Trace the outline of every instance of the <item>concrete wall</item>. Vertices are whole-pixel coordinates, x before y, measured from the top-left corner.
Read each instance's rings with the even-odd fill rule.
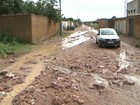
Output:
[[[138,15],[140,13],[140,9],[139,4],[140,6],[140,1],[138,0],[134,0],[130,2],[127,4],[127,10],[128,14],[127,12],[128,16]]]
[[[99,19],[98,22],[100,28],[107,28],[108,26],[108,20],[106,19]]]
[[[138,13],[140,13],[140,0],[138,0]]]
[[[116,31],[120,33],[125,35],[126,33],[126,18],[118,18],[114,20],[114,27]]]
[[[51,20],[44,16],[30,15],[11,15],[7,16],[0,16],[0,32],[4,31],[7,32],[11,33],[19,37],[24,40],[32,43],[36,43],[46,39],[51,36],[58,32],[59,28],[59,24],[57,23],[55,23]]]
[[[39,16],[33,15],[31,16],[32,22],[32,42],[34,43],[44,40],[53,35],[57,33],[59,29],[59,24],[57,23],[55,23],[51,20],[44,16]]]
[[[13,34],[23,39],[24,40],[31,42],[32,40],[32,36],[31,21],[31,16],[29,15],[16,15],[18,16],[12,15],[8,15],[10,16],[0,16],[0,32],[8,32]]]
[[[134,20],[134,27],[133,25],[134,33],[134,37],[139,38],[140,38],[140,15],[136,15],[138,16],[131,16],[127,17],[127,33],[129,36],[130,30],[130,19],[133,20]],[[131,36],[131,35],[130,34],[130,36]]]
[[[114,20],[110,19],[99,19],[98,22],[100,28],[113,28],[114,26]]]

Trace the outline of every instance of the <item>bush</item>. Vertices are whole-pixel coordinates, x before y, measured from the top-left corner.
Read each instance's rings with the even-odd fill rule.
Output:
[[[6,57],[8,53],[9,54],[16,54],[14,53],[29,51],[30,50],[28,44],[29,46],[29,44],[22,41],[18,38],[14,37],[13,36],[13,35],[9,33],[4,32],[0,34],[0,56]]]

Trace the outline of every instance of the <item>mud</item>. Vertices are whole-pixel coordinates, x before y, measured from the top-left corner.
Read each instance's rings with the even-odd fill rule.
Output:
[[[57,39],[49,45],[49,46],[46,50],[46,45],[44,45],[38,50],[20,58],[19,66],[12,66],[6,69],[10,71],[14,71],[19,73],[23,72],[23,74],[27,74],[25,81],[25,85],[21,86],[15,85],[19,88],[12,88],[19,91],[18,92],[12,91],[11,92],[15,93],[10,99],[8,98],[12,95],[8,95],[4,97],[2,105],[5,105],[7,99],[8,101],[7,105],[13,104],[16,105],[139,105],[140,101],[140,88],[139,81],[140,69],[139,71],[140,66],[139,59],[140,53],[140,49],[136,48],[132,45],[131,38],[127,38],[123,36],[120,36],[122,40],[121,47],[119,48],[99,48],[97,44],[95,44],[95,34],[96,30],[93,29],[86,26],[83,26],[75,30],[75,33],[72,34],[67,38],[57,41]],[[80,40],[84,37],[88,37],[88,40]],[[62,40],[62,46],[60,45]]]

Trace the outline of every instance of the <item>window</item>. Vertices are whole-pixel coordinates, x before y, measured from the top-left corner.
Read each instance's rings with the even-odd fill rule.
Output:
[[[134,12],[135,14],[135,10],[134,8]]]

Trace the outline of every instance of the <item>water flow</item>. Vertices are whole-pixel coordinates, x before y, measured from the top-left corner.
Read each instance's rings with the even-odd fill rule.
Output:
[[[85,31],[79,32],[81,31],[77,32],[74,32],[76,33],[72,34],[68,37],[63,39],[62,44],[62,49],[70,48],[80,44],[81,43],[85,42],[91,39],[90,37],[86,36],[86,33],[89,31]]]
[[[125,51],[121,51],[119,57],[119,68],[120,66],[119,70],[125,69],[129,68],[127,67],[130,66],[130,62],[127,61],[126,51],[125,53]]]

